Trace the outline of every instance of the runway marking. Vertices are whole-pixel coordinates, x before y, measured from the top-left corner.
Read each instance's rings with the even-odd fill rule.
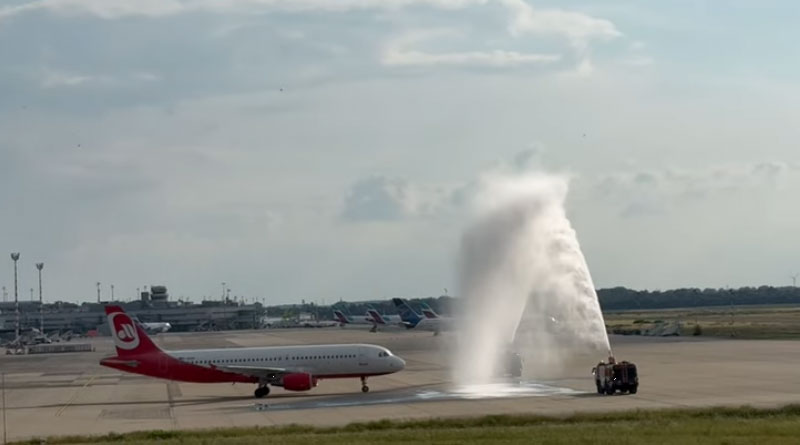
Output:
[[[84,385],[80,387],[64,405],[56,412],[55,416],[60,417],[63,412],[74,402],[82,391],[84,389],[94,380],[97,374],[93,374],[87,381]]]

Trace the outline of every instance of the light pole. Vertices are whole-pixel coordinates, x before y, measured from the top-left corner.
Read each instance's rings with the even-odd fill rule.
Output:
[[[111,300],[112,302],[115,301],[114,298],[114,285],[112,284],[110,285],[111,293]]]
[[[5,286],[2,286],[3,300],[4,303],[8,302],[7,301],[7,295],[8,297],[7,291]]]
[[[99,282],[96,283],[97,291],[97,303],[99,304],[101,301],[101,288],[100,290],[101,283]]]
[[[222,298],[223,304],[225,301],[225,296],[226,282],[223,282],[221,283],[222,287]]]
[[[14,286],[15,308],[16,317],[15,320],[15,329],[16,339],[20,338],[19,337],[20,331],[20,319],[18,297],[18,292],[17,269],[17,262],[20,257],[20,252],[11,253],[11,258],[14,263]]]
[[[39,291],[39,300],[40,304],[39,308],[40,316],[40,330],[43,334],[43,309],[42,286],[42,271],[44,264],[40,262],[35,265],[38,271]]]

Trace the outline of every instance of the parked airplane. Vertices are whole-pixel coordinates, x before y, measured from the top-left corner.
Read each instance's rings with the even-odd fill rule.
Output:
[[[118,306],[106,306],[105,310],[118,355],[101,359],[100,364],[117,370],[171,380],[200,383],[238,382],[258,384],[254,394],[258,398],[266,396],[270,390],[269,386],[278,386],[291,391],[306,391],[316,386],[318,380],[337,378],[361,378],[363,392],[368,392],[367,377],[394,373],[404,369],[405,362],[384,347],[366,344],[345,344],[189,350],[177,351],[164,351],[154,344],[142,327],[138,325]]]
[[[454,319],[441,317],[430,309],[431,314],[436,316],[432,318],[418,314],[405,300],[398,298],[393,298],[392,300],[398,310],[403,325],[410,329],[413,328],[432,331],[437,335],[444,330],[452,330],[455,326]]]
[[[433,319],[441,318],[430,306],[425,303],[421,303],[420,307],[423,314],[426,318]]]
[[[397,325],[404,326],[403,321],[399,315],[383,315],[373,308],[369,308],[367,311],[368,316],[378,325],[386,326],[387,325]]]
[[[342,311],[337,309],[338,310],[334,310],[334,315],[340,326],[344,327],[349,324],[352,325],[368,325],[372,326],[370,332],[375,332],[377,328],[377,322],[373,320],[371,316],[367,315],[361,316],[355,316],[346,314]]]
[[[154,334],[163,333],[169,331],[172,327],[170,323],[166,322],[139,322],[148,334]]]

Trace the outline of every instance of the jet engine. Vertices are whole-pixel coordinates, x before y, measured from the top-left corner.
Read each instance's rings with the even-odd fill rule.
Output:
[[[292,391],[306,391],[316,386],[316,379],[311,375],[307,373],[293,373],[283,376],[282,383],[284,389]]]

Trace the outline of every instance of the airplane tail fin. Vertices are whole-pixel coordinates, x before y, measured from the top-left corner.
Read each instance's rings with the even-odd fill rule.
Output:
[[[439,318],[439,316],[430,306],[425,303],[421,303],[421,307],[423,314],[426,318],[433,319]]]
[[[109,326],[116,348],[117,355],[122,358],[136,356],[156,352],[164,352],[156,345],[155,345],[139,323],[137,323],[119,306],[110,305],[105,307],[105,311],[107,316]]]
[[[370,317],[375,323],[380,324],[386,324],[385,320],[376,309],[369,309],[367,312]]]
[[[349,321],[342,311],[338,310],[334,310],[334,315],[339,323],[343,324],[347,324],[350,322]]]
[[[403,323],[411,327],[415,326],[423,318],[418,314],[416,313],[406,301],[400,298],[393,298],[392,300],[396,307]]]

